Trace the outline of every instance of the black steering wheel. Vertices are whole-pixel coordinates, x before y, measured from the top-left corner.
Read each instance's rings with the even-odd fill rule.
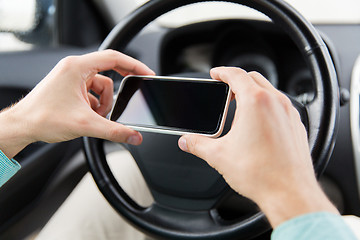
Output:
[[[129,197],[116,181],[107,163],[104,151],[104,144],[102,140],[91,138],[84,138],[85,150],[91,172],[101,192],[113,207],[132,224],[144,232],[156,238],[167,239],[249,239],[271,228],[262,212],[257,212],[234,221],[226,221],[222,219],[217,210],[217,203],[228,193],[228,187],[220,175],[208,166],[201,160],[189,154],[181,152],[176,145],[178,137],[149,133],[143,133],[144,139],[143,144],[137,147],[129,146],[129,150],[135,159],[147,183],[154,198],[154,203],[148,207],[142,207]],[[275,24],[280,26],[293,40],[301,52],[312,74],[316,90],[314,99],[306,105],[294,102],[302,117],[303,121],[307,124],[309,143],[316,173],[320,175],[326,166],[334,145],[337,129],[337,122],[339,111],[339,90],[334,67],[327,48],[314,27],[289,5],[281,0],[228,0],[226,1],[244,5],[259,11],[268,16]],[[109,48],[123,51],[136,34],[152,21],[165,13],[182,6],[203,1],[199,0],[153,0],[146,3],[124,19],[116,26],[101,45],[100,50]]]

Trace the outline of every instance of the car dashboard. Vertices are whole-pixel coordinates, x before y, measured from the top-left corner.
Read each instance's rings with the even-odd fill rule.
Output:
[[[208,72],[212,67],[219,66],[231,66],[240,67],[248,71],[256,71],[260,73],[265,77],[277,88],[295,97],[298,97],[306,94],[310,95],[314,93],[314,87],[312,83],[311,75],[300,53],[297,49],[295,45],[287,35],[277,29],[274,24],[265,21],[237,20],[221,20],[211,22],[195,24],[171,31],[164,37],[160,52],[161,64],[161,72],[166,75],[177,74],[188,72]]]

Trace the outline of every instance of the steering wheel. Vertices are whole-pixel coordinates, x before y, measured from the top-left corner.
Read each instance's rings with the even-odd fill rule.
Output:
[[[101,192],[112,206],[127,220],[142,231],[156,238],[167,239],[248,239],[271,229],[263,213],[258,212],[234,221],[226,221],[222,219],[216,208],[217,204],[226,194],[229,188],[219,174],[208,166],[201,160],[178,149],[177,144],[178,137],[151,133],[143,133],[144,139],[142,146],[128,146],[130,152],[136,161],[147,183],[154,198],[154,203],[148,207],[142,207],[129,197],[116,181],[107,163],[102,139],[84,138],[85,150],[91,172]],[[337,122],[339,111],[339,90],[335,70],[327,48],[314,27],[289,5],[281,0],[228,0],[226,1],[247,6],[263,13],[269,17],[275,24],[280,26],[293,40],[301,52],[312,74],[316,90],[314,100],[304,105],[293,100],[294,104],[300,112],[303,122],[307,125],[309,145],[314,164],[315,171],[319,176],[326,166],[334,145],[337,129]],[[146,3],[124,19],[115,27],[101,45],[100,50],[109,48],[123,51],[129,42],[149,23],[165,13],[182,6],[205,1],[199,0],[153,0]]]

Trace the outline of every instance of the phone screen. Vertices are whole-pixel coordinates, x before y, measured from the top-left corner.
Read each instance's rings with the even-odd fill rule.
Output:
[[[110,119],[121,123],[125,125],[142,127],[154,129],[164,129],[176,132],[192,132],[210,135],[216,134],[220,129],[226,114],[229,98],[229,87],[226,83],[214,80],[179,78],[147,77],[135,76],[131,76],[124,79],[121,85]]]

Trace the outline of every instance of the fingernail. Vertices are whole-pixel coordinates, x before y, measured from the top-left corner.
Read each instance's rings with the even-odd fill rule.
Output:
[[[131,136],[127,139],[127,143],[133,145],[139,145],[141,140],[140,138],[141,137],[137,135],[133,135]]]
[[[188,152],[188,149],[186,139],[183,137],[180,138],[178,143],[181,150]]]

